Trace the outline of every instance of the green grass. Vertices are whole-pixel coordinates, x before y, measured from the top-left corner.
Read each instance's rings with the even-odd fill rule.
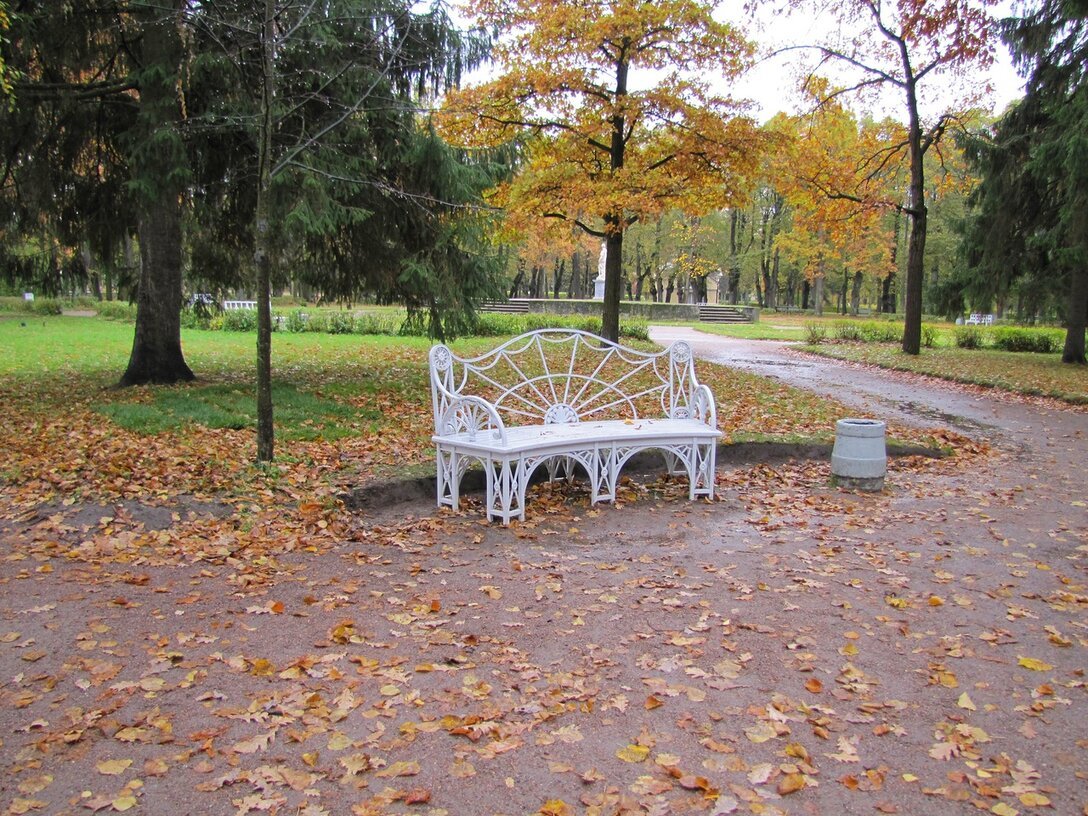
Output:
[[[807,346],[806,350],[825,356],[927,375],[964,383],[996,388],[1027,395],[1051,397],[1075,404],[1088,404],[1088,367],[1061,363],[1060,354],[1038,354],[989,350],[971,350],[942,346],[924,350],[918,355],[906,355],[898,346],[890,344],[822,344],[818,346]]]
[[[97,410],[123,428],[140,434],[153,434],[198,425],[211,429],[251,429],[256,427],[256,410],[253,389],[225,385],[190,385],[155,390],[153,400],[146,402],[108,402],[96,406]],[[273,401],[280,439],[287,442],[296,441],[335,440],[375,430],[383,415],[374,409],[361,410],[344,403],[303,392],[290,385],[273,386]]]
[[[703,332],[742,339],[763,340],[798,341],[804,338],[804,328],[800,325],[788,325],[775,322],[772,315],[765,319],[761,319],[760,323],[748,324],[728,324],[690,323],[686,324],[694,327]]]

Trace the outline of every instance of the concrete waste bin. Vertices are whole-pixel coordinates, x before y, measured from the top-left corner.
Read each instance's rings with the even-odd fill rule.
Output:
[[[831,470],[834,482],[845,487],[868,491],[878,491],[883,489],[887,466],[885,439],[885,423],[877,420],[856,418],[847,418],[836,422],[836,436],[832,454]]]

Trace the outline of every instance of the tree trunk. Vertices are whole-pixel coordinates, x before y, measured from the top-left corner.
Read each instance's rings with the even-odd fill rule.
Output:
[[[554,277],[553,294],[553,299],[559,299],[561,292],[563,279],[565,275],[565,267],[566,263],[565,259],[556,259],[554,267],[555,271]]]
[[[155,383],[172,383],[195,379],[182,354],[180,331],[180,313],[182,298],[182,191],[179,150],[170,148],[179,144],[175,132],[180,113],[175,86],[176,71],[182,56],[176,18],[181,0],[173,0],[169,11],[155,11],[144,26],[142,44],[144,64],[160,66],[161,70],[145,72],[140,89],[140,112],[148,131],[133,153],[134,175],[144,179],[154,191],[141,202],[138,224],[140,267],[134,340],[127,368],[120,381],[121,386]],[[151,141],[162,143],[152,149]]]
[[[602,310],[602,335],[607,339],[617,343],[619,338],[619,316],[622,287],[622,261],[623,239],[626,226],[623,219],[623,212],[613,212],[605,214],[606,263]],[[626,40],[620,57],[615,64],[615,75],[616,81],[614,99],[616,111],[610,118],[610,140],[609,149],[610,171],[614,174],[623,168],[626,143],[625,135],[626,125],[626,116],[622,109],[626,97],[629,67],[626,54]]]
[[[622,276],[622,257],[623,233],[620,228],[609,232],[606,238],[606,257],[605,280],[602,309],[602,336],[614,342],[619,342],[619,310],[623,283]]]
[[[854,316],[858,316],[860,311],[860,306],[862,287],[864,280],[864,274],[860,271],[855,271],[853,278],[853,283],[851,293],[851,312]]]
[[[525,272],[525,262],[520,256],[516,263],[516,273],[508,294],[508,299],[516,297],[519,293]]]
[[[257,343],[257,462],[271,462],[274,457],[274,426],[271,375],[271,326],[270,297],[271,259],[269,249],[269,197],[271,182],[274,49],[274,0],[266,0],[261,38],[262,78],[261,118],[259,131],[258,182],[256,209],[256,240],[255,257],[257,273],[257,304],[258,320]]]
[[[1085,332],[1088,321],[1088,267],[1082,261],[1072,269],[1069,293],[1066,337],[1062,357],[1064,363],[1086,364]],[[1081,236],[1081,241],[1088,232],[1088,213],[1082,206],[1074,219],[1074,234]],[[1075,229],[1079,223],[1079,230]]]
[[[921,346],[922,299],[923,294],[924,256],[927,234],[927,209],[925,198],[924,154],[915,85],[913,81],[906,84],[909,121],[908,133],[910,170],[911,179],[908,200],[909,230],[904,302],[904,328],[902,346],[904,353],[915,355],[920,354]]]

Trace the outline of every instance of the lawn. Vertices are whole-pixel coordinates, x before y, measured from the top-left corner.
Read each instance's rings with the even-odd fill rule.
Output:
[[[906,355],[897,345],[841,343],[805,347],[807,351],[834,358],[916,373],[964,383],[996,388],[1030,396],[1045,396],[1076,404],[1088,404],[1088,367],[1063,364],[1059,354],[1016,353],[994,350],[970,350],[951,347],[924,348],[920,355]]]
[[[955,326],[950,323],[926,323],[934,332],[934,344],[915,356],[903,354],[898,344],[873,342],[829,342],[804,346],[806,351],[830,357],[896,370],[906,371],[968,384],[990,387],[1030,396],[1045,396],[1076,404],[1088,404],[1088,368],[1060,363],[1060,354],[1015,353],[992,349],[966,349],[955,347]],[[694,324],[700,331],[745,339],[792,341],[805,342],[809,326],[823,327],[828,338],[835,337],[836,326],[843,324],[885,324],[883,319],[828,315],[818,318],[812,315],[771,313],[763,314],[760,323],[732,325]]]
[[[319,501],[376,478],[430,473],[432,419],[426,360],[428,340],[377,336],[277,333],[273,343],[277,440],[276,463],[273,468],[254,468],[254,335],[217,331],[184,330],[185,357],[198,376],[196,382],[168,387],[114,388],[131,351],[132,325],[85,317],[0,318],[0,398],[7,408],[0,417],[0,490],[17,508],[58,501],[135,499],[162,501],[179,494],[238,499],[283,491]],[[829,442],[844,408],[830,400],[743,372],[702,363],[698,372],[717,395],[719,424],[730,441]],[[497,338],[473,338],[454,343],[457,352],[472,355],[497,345]],[[891,428],[892,438],[905,442],[932,443],[913,430]]]

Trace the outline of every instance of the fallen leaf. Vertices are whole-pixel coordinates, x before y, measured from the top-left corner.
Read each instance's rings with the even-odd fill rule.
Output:
[[[377,772],[375,775],[382,778],[391,778],[418,775],[421,771],[419,763],[414,761],[397,761]]]
[[[781,795],[785,796],[799,791],[804,788],[806,784],[804,775],[799,773],[792,773],[784,776],[779,781],[777,788],[777,792]]]
[[[107,775],[121,775],[134,761],[130,759],[122,759],[120,760],[104,760],[96,763],[96,768],[100,774]]]
[[[616,755],[619,759],[629,763],[639,763],[644,761],[649,757],[650,749],[644,746],[631,744],[617,750]]]
[[[1020,656],[1017,661],[1019,665],[1030,670],[1043,672],[1052,670],[1054,667],[1050,664],[1038,659]]]

